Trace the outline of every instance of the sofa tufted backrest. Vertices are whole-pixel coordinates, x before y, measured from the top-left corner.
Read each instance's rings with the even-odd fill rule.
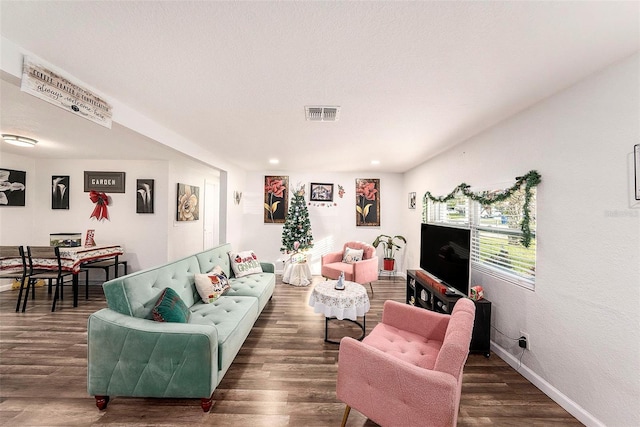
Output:
[[[344,244],[343,249],[343,254],[347,247],[354,249],[363,249],[363,259],[370,259],[375,256],[377,250],[373,246],[367,243],[358,241],[351,241]]]
[[[133,273],[104,283],[103,287],[109,308],[124,314],[140,318],[151,318],[151,311],[157,300],[164,289],[169,287],[176,291],[180,297],[189,308],[196,302],[194,279],[194,275],[201,272],[196,256],[191,256],[165,265]]]
[[[230,264],[228,252],[232,250],[231,244],[227,243],[211,249],[206,250],[195,255],[198,261],[201,273],[207,273],[214,269],[217,266],[221,266],[227,277],[230,278],[234,277]]]

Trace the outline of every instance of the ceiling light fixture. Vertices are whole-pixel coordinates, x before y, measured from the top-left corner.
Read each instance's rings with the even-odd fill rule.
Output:
[[[373,165],[379,165],[380,163],[380,161],[378,160],[372,160],[371,163]]]
[[[2,139],[6,142],[13,145],[21,147],[33,147],[37,144],[37,140],[21,136],[9,134],[2,134]]]
[[[277,159],[270,159],[269,162],[271,164],[278,164],[279,162],[279,160]]]

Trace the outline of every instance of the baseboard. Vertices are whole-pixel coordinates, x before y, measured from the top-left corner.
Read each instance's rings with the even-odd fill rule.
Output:
[[[589,427],[607,427],[601,422],[575,402],[570,399],[525,365],[521,364],[518,370],[519,360],[500,346],[491,341],[491,350],[504,361],[519,372],[524,377],[528,380],[545,394],[582,423]]]

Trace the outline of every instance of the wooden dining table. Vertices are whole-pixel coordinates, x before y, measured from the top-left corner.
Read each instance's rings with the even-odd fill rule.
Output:
[[[117,258],[123,254],[123,248],[119,245],[112,245],[106,244],[104,245],[98,245],[90,247],[79,246],[75,247],[60,247],[61,266],[63,270],[73,272],[73,278],[72,284],[73,294],[73,306],[77,308],[78,302],[78,275],[81,270],[81,265],[86,262],[103,260],[110,258],[115,258],[115,263],[117,263]],[[56,261],[52,259],[44,259],[34,258],[32,259],[34,269],[57,269]]]

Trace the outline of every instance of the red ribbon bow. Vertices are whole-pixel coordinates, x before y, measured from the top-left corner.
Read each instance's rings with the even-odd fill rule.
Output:
[[[103,192],[99,192],[92,190],[90,193],[90,200],[96,205],[90,217],[91,218],[95,217],[98,220],[109,219],[107,207],[109,203],[108,200],[108,196]]]

